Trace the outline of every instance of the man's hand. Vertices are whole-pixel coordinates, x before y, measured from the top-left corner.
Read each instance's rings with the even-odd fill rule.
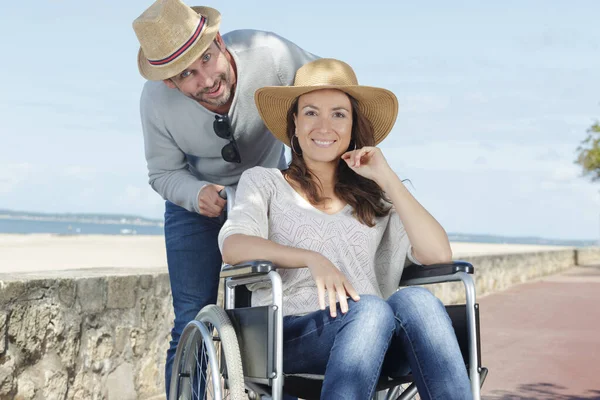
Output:
[[[210,184],[203,187],[199,193],[198,198],[198,202],[200,214],[209,217],[218,217],[221,213],[226,204],[226,200],[225,200],[219,196],[219,191],[223,189],[224,187],[220,185]]]

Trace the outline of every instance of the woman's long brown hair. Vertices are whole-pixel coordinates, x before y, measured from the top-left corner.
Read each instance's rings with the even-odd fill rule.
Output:
[[[374,218],[388,215],[391,204],[378,184],[371,180],[360,176],[347,166],[346,162],[340,158],[337,168],[334,193],[342,200],[353,207],[353,215],[361,222],[370,227],[375,225]],[[314,205],[322,204],[329,199],[322,196],[320,192],[321,184],[316,176],[311,173],[302,156],[293,151],[291,162],[287,170],[282,171],[286,179],[299,186],[310,202]],[[372,125],[358,107],[358,101],[348,94],[352,108],[353,120],[349,150],[353,149],[355,143],[356,149],[375,145]],[[298,111],[298,98],[287,112],[287,134],[291,144],[294,139],[295,129],[294,116]],[[298,141],[293,149],[299,150]]]

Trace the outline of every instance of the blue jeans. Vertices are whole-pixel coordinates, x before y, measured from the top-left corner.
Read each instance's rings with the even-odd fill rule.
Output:
[[[380,375],[401,376],[412,371],[421,399],[472,399],[468,374],[448,315],[442,303],[424,288],[412,287],[401,289],[386,300],[364,294],[358,302],[349,301],[349,312],[342,314],[338,304],[338,316],[332,319],[328,309],[301,316],[288,316],[284,318],[284,366],[284,373],[299,373],[320,374],[325,376],[321,395],[321,399],[371,399]]]
[[[195,318],[200,309],[209,304],[215,304],[217,300],[220,272],[222,260],[217,241],[219,232],[224,222],[224,218],[210,218],[187,210],[167,201],[165,208],[165,236],[168,268],[172,294],[175,318],[171,336],[170,346],[167,352],[165,371],[165,384],[168,398],[172,368],[177,345],[182,332],[187,323]]]

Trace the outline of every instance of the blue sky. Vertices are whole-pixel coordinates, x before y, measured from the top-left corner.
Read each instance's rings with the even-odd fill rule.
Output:
[[[600,186],[588,182],[573,163],[576,147],[593,121],[600,117],[600,31],[597,26],[600,3],[595,1],[414,2],[373,0],[368,2],[307,0],[291,2],[265,0],[186,3],[212,6],[223,12],[222,32],[245,28],[274,31],[317,55],[342,59],[354,67],[360,83],[389,88],[399,97],[400,113],[394,131],[381,145],[391,165],[402,178],[410,178],[413,192],[448,231],[456,232],[572,239],[596,239],[600,234]],[[130,24],[152,2],[139,0],[98,2],[62,1],[14,2],[0,11],[0,41],[3,55],[0,72],[4,78],[0,92],[0,208],[47,212],[91,212],[128,213],[161,218],[164,201],[148,187],[138,107],[139,95],[144,81],[136,69],[137,40]]]

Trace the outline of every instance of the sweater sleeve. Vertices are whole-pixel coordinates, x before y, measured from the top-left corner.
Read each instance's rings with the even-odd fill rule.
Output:
[[[321,58],[301,48],[292,42],[274,33],[270,33],[270,42],[271,52],[281,85],[286,86],[292,85],[295,77],[296,71],[305,64],[319,58]]]
[[[274,183],[269,174],[269,170],[262,167],[255,167],[245,171],[240,178],[237,188],[233,207],[227,217],[227,220],[220,231],[218,239],[219,249],[222,251],[224,240],[229,236],[235,234],[243,234],[268,239],[269,233],[268,213],[271,195],[274,189]]]
[[[149,182],[152,188],[166,200],[170,201],[190,211],[199,213],[198,196],[200,191],[208,182],[199,180],[189,171],[184,152],[180,149],[167,129],[158,109],[158,105],[154,103],[149,87],[145,85],[140,102],[140,111],[144,140],[145,154],[148,170]]]
[[[380,290],[384,298],[388,297],[398,289],[404,266],[412,263],[419,264],[412,254],[412,247],[407,234],[398,214],[393,207],[392,207],[382,239],[376,252],[375,268],[376,275]]]

